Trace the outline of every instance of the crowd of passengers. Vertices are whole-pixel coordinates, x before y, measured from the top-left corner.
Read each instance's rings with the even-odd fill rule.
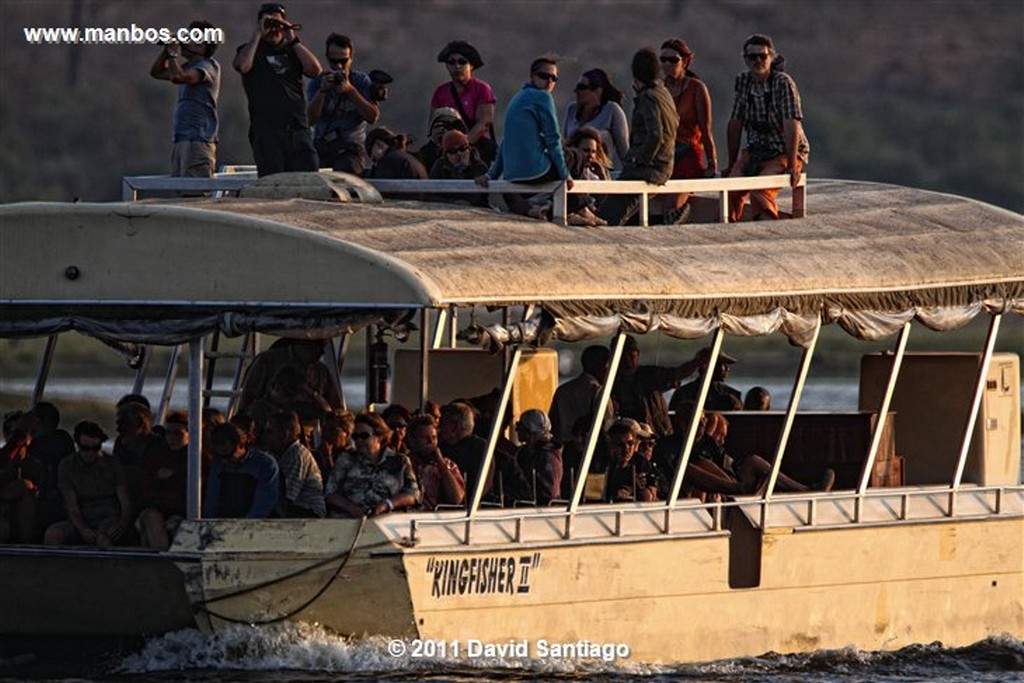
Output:
[[[247,95],[252,153],[260,176],[287,171],[315,171],[323,166],[369,178],[472,179],[484,187],[497,178],[533,185],[558,180],[598,180],[616,177],[663,185],[667,180],[713,177],[788,174],[794,187],[809,156],[799,92],[769,37],[755,33],[742,42],[742,55],[748,69],[736,77],[727,131],[728,163],[720,168],[713,135],[712,105],[708,89],[693,68],[694,54],[683,39],[667,39],[659,49],[638,49],[631,61],[634,97],[631,117],[627,120],[625,95],[603,68],[584,69],[575,82],[575,98],[560,121],[552,94],[560,77],[558,58],[546,54],[530,62],[527,81],[505,108],[502,140],[495,133],[497,99],[490,84],[474,75],[485,63],[478,49],[464,40],[449,41],[436,57],[445,66],[447,79],[435,88],[428,102],[427,141],[414,152],[409,147],[410,136],[381,127],[369,130],[378,121],[392,76],[376,69],[367,74],[353,68],[357,53],[350,37],[332,32],[324,42],[323,62],[300,38],[299,29],[281,3],[266,3],[258,8],[256,24],[246,42],[238,47],[232,62]],[[216,167],[220,73],[215,43],[183,44],[165,45],[151,67],[151,76],[180,86],[173,121],[172,176],[210,176]],[[626,225],[635,221],[640,201],[625,194],[603,199],[573,193],[569,198],[570,222],[577,225]],[[551,218],[550,194],[508,194],[503,197],[510,211],[539,218]],[[662,219],[666,224],[684,224],[693,212],[686,193],[660,195]],[[751,218],[778,219],[778,188],[753,192]],[[749,193],[730,194],[730,221],[743,217]],[[487,206],[487,195],[455,194],[448,198]],[[213,28],[208,22],[195,21],[190,28]]]
[[[279,518],[373,517],[397,511],[463,508],[481,473],[497,400],[496,393],[415,410],[394,403],[379,412],[353,414],[340,408],[340,397],[322,360],[323,341],[281,340],[255,358],[245,380],[237,412],[230,420],[210,407],[202,412],[202,509],[204,518]],[[189,432],[187,414],[171,411],[158,427],[146,397],[129,394],[116,403],[116,439],[108,450],[109,436],[96,421],[81,420],[70,435],[60,427],[59,409],[49,401],[5,415],[0,453],[0,542],[167,548],[186,513]],[[629,336],[612,390],[612,402],[598,427],[601,437],[587,473],[582,472],[584,454],[611,356],[607,346],[589,346],[581,355],[583,373],[559,386],[548,410],[525,410],[514,424],[514,439],[502,431],[484,481],[482,501],[489,506],[556,505],[572,499],[581,476],[598,486],[586,499],[611,502],[664,500],[669,496],[689,420],[709,363],[708,348],[678,366],[642,365],[636,340]],[[772,466],[756,454],[734,460],[725,450],[728,422],[717,410],[769,410],[771,398],[763,388],[751,388],[742,404],[739,391],[724,382],[735,359],[723,353],[715,364],[694,447],[683,478],[682,496],[702,498],[763,493]],[[780,473],[777,490],[805,491],[809,487]],[[828,491],[835,479],[831,470],[813,487]],[[674,387],[672,419],[663,394]]]

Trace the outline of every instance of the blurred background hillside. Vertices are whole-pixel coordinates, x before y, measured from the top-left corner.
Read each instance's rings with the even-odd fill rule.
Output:
[[[324,37],[332,30],[350,35],[356,43],[356,69],[381,68],[396,76],[380,123],[423,139],[430,93],[447,76],[435,55],[449,39],[464,38],[481,49],[486,65],[476,73],[498,93],[498,132],[505,105],[525,79],[529,61],[538,54],[552,51],[565,57],[555,99],[563,113],[578,73],[599,65],[627,92],[629,61],[634,49],[682,36],[697,55],[693,66],[709,85],[715,109],[715,134],[723,157],[733,78],[743,67],[739,54],[744,37],[756,31],[771,34],[800,87],[812,149],[811,175],[891,182],[962,194],[1024,212],[1024,3],[1020,0],[922,1],[873,1],[749,0],[744,2],[572,0],[373,0],[324,2],[287,0],[289,18],[304,25],[301,37],[321,56]],[[225,70],[221,96],[221,163],[251,163],[244,93],[229,61],[254,28],[258,1],[172,0],[154,3],[83,0],[1,0],[0,5],[0,200],[117,200],[122,175],[164,173],[168,164],[170,117],[176,89],[147,75],[157,46],[63,46],[26,44],[22,29],[27,26],[179,26],[202,17],[225,29],[228,39],[216,55]]]

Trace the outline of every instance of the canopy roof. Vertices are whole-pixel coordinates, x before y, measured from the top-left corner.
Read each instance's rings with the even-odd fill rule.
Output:
[[[39,320],[78,315],[107,320],[137,318],[168,323],[199,315],[287,313],[297,326],[342,313],[363,316],[424,307],[537,303],[566,325],[559,334],[564,338],[590,336],[577,323],[609,317],[633,319],[633,328],[666,326],[664,320],[775,315],[818,315],[828,310],[871,315],[924,310],[1000,310],[1024,312],[1024,216],[969,199],[899,187],[855,182],[817,181],[808,190],[809,216],[799,220],[675,227],[579,229],[442,204],[407,202],[367,205],[295,200],[280,201],[219,199],[100,204],[29,203],[0,206],[0,335],[42,333]]]

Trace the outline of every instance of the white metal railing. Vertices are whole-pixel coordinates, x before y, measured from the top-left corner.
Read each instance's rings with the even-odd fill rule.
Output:
[[[493,180],[486,189],[469,180],[363,179],[382,193],[411,194],[552,193],[553,197],[553,216],[555,221],[565,226],[567,219],[567,194],[611,195],[615,193],[640,196],[640,223],[645,226],[649,225],[649,202],[651,195],[684,193],[716,195],[719,202],[719,222],[728,222],[728,196],[732,192],[791,187],[789,175],[671,180],[663,185],[654,185],[638,180],[614,180],[602,181],[574,180],[571,191],[562,180],[535,185]],[[183,178],[160,175],[123,177],[122,201],[137,201],[142,193],[158,191],[236,193],[257,181],[256,174],[245,167],[229,167],[230,171],[216,174],[210,178]],[[801,174],[798,185],[791,191],[791,215],[795,218],[806,216],[806,174]]]
[[[656,534],[702,535],[722,533],[724,510],[732,508],[745,512],[751,521],[762,528],[779,527],[802,529],[904,524],[984,517],[1024,517],[1024,485],[954,488],[939,486],[910,489],[873,489],[862,494],[855,491],[817,492],[778,495],[772,499],[744,499],[707,503],[682,501],[666,509],[664,503],[622,508],[606,504],[584,505],[572,513],[563,508],[539,508],[500,512],[470,519],[464,516],[433,519],[410,519],[408,542],[419,543],[428,529],[439,529],[443,536],[465,545],[471,545],[475,530],[492,529],[506,542],[519,543],[536,539],[537,533],[527,533],[527,525],[547,525],[550,529],[540,531],[545,540],[577,540],[599,536],[611,538]],[[664,513],[664,521],[659,524],[645,524],[640,534],[626,530],[628,518],[643,516],[654,521]],[[701,518],[690,517],[690,529],[672,529],[673,515],[704,512]],[[613,520],[588,526],[588,534],[573,534],[573,520]],[[971,506],[957,504],[969,499]],[[831,508],[826,515],[823,509],[827,504]]]

